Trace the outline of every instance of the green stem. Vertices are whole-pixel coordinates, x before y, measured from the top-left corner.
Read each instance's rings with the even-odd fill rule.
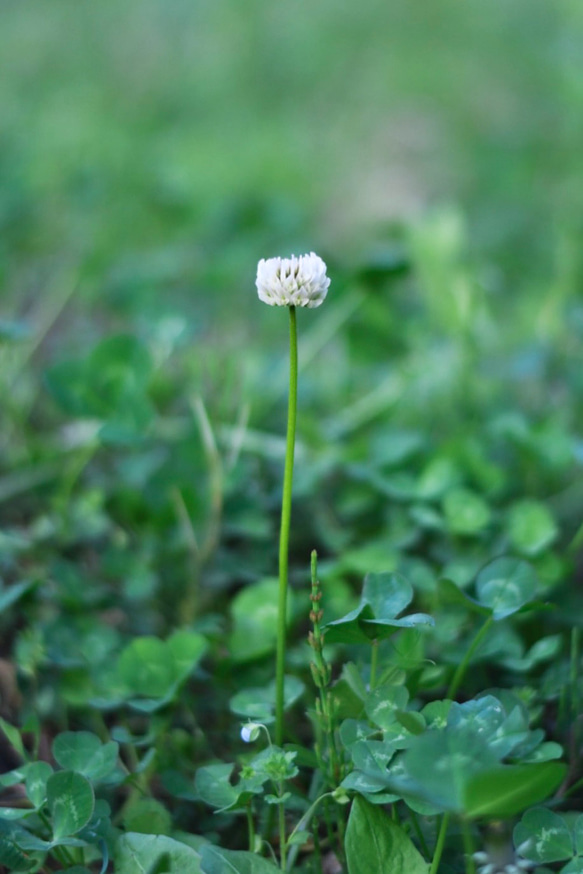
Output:
[[[474,849],[471,831],[471,826],[467,820],[463,820],[462,825],[462,831],[464,847],[465,862],[466,874],[476,874],[476,868],[474,856]]]
[[[251,801],[249,801],[246,807],[246,811],[248,828],[248,832],[249,852],[255,852],[255,830],[254,825],[252,808]]]
[[[438,836],[429,874],[437,874],[445,842],[446,835],[449,823],[450,815],[448,812],[442,815],[440,825]]]
[[[284,684],[286,637],[286,613],[287,599],[289,538],[295,439],[297,400],[297,332],[295,307],[290,306],[290,370],[286,451],[283,487],[279,552],[279,587],[276,658],[276,719],[275,744],[281,746],[283,739]]]
[[[345,852],[344,848],[345,842],[345,831],[346,833],[345,822],[346,814],[344,809],[341,808],[338,812],[337,823],[337,836],[338,852],[341,863],[345,865]]]
[[[418,818],[415,812],[411,809],[409,809],[408,813],[415,832],[419,842],[420,847],[422,852],[425,856],[425,858],[429,858],[430,854],[426,841],[420,826]]]
[[[284,804],[281,801],[278,806],[279,818],[280,855],[280,866],[282,871],[286,871],[286,845],[285,812]],[[283,785],[280,786],[280,794],[283,794]]]
[[[456,670],[446,694],[446,698],[454,698],[455,695],[463,679],[472,656],[481,643],[488,632],[494,620],[491,614],[477,633],[467,651],[463,659]]]
[[[327,837],[329,846],[332,847],[334,846],[334,832],[331,814],[330,811],[330,805],[329,796],[324,798],[324,819],[326,827]]]
[[[322,870],[321,853],[319,835],[319,825],[318,821],[314,816],[313,827],[313,839],[314,843],[313,864],[313,868],[314,874],[321,874]]]
[[[333,793],[328,792],[318,797],[312,804],[308,810],[300,819],[290,834],[288,841],[288,844],[297,832],[307,829],[314,814],[319,804],[325,799],[332,796]]]

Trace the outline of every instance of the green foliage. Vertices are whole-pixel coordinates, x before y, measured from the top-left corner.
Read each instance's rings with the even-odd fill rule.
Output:
[[[560,869],[563,874],[573,874],[580,869],[583,859],[583,816],[578,816],[567,821],[560,815],[546,808],[534,807],[526,812],[514,829],[513,838],[517,853],[523,858],[532,862],[549,863],[570,860],[568,864]]]
[[[152,366],[147,349],[135,337],[119,335],[104,340],[83,360],[74,362],[64,361],[53,366],[46,374],[47,385],[54,398],[67,414],[80,417],[97,419],[101,424],[98,435],[104,442],[123,443],[140,441],[153,418],[153,409],[147,395],[147,388]]]
[[[101,781],[110,776],[117,766],[119,744],[112,742],[102,744],[98,737],[88,732],[65,732],[60,734],[55,738],[52,751],[56,762],[63,768],[77,772],[96,782]]]
[[[476,580],[476,594],[478,602],[492,611],[492,615],[495,620],[503,619],[513,614],[534,598],[538,582],[533,570],[527,563],[514,560],[510,558],[502,558],[494,561],[480,572]]]
[[[541,502],[532,500],[524,500],[514,504],[511,508],[508,517],[508,532],[511,543],[516,550],[526,555],[535,555],[541,552],[555,540],[558,534],[558,529],[552,514],[546,505]]]
[[[201,869],[202,874],[251,874],[272,874],[279,869],[270,862],[250,852],[230,851],[208,845],[202,848]]]
[[[120,655],[117,665],[118,678],[130,706],[137,710],[148,712],[152,712],[166,705],[175,695],[180,686],[188,677],[202,656],[206,648],[206,640],[198,633],[185,631],[176,631],[165,642],[153,637],[138,637],[131,642]]]
[[[233,598],[230,609],[233,621],[233,628],[229,643],[232,658],[237,662],[243,662],[263,656],[272,652],[275,648],[276,632],[278,579],[265,579],[243,589]],[[292,618],[294,610],[294,593],[290,591],[288,595],[288,608],[287,615]]]
[[[475,535],[487,526],[491,517],[491,511],[487,502],[470,490],[461,488],[447,492],[443,502],[443,509],[446,522],[451,532],[455,534],[468,535]]]
[[[94,796],[91,784],[85,777],[73,771],[61,771],[50,776],[46,784],[46,798],[53,825],[53,840],[57,842],[63,838],[77,833],[90,821],[94,807]]]
[[[547,761],[561,756],[561,751],[543,743],[540,732],[529,730],[527,712],[518,699],[507,695],[488,695],[460,704],[451,701],[433,702],[422,713],[406,712],[407,690],[400,687],[385,686],[374,690],[367,699],[366,711],[372,723],[384,732],[382,740],[366,739],[374,728],[364,732],[345,732],[342,737],[355,767],[342,783],[345,788],[357,790],[375,804],[402,798],[415,810],[452,811],[471,819],[509,817],[525,809],[534,799],[543,800],[556,788],[565,776],[565,766]]]
[[[387,867],[387,860],[390,860],[391,870],[397,874],[427,874],[428,867],[421,856],[403,830],[380,809],[368,803],[364,799],[356,798],[350,814],[346,836],[346,851],[349,874],[383,874]]]
[[[271,682],[268,686],[240,690],[230,701],[230,710],[239,716],[271,725],[275,718],[275,698],[276,694],[275,683]],[[294,705],[302,695],[305,689],[304,685],[297,677],[287,676],[284,680],[284,706],[286,710]]]
[[[119,837],[116,845],[115,860],[115,869],[118,874],[140,874],[144,872],[164,871],[168,874],[178,874],[182,872],[186,874],[199,874],[202,870],[200,864],[200,855],[187,845],[166,836],[127,832]]]
[[[581,586],[583,422],[580,117],[583,91],[577,55],[583,24],[579,3],[418,4],[295,4],[129,0],[113,14],[109,4],[5,4],[2,15],[0,250],[2,317],[0,324],[0,759],[0,867],[8,872],[266,874],[284,866],[290,874],[318,872],[471,873],[470,843],[480,870],[519,862],[567,874],[583,871]],[[281,477],[284,454],[286,328],[279,313],[255,302],[253,271],[259,257],[313,249],[325,255],[333,285],[323,309],[298,312],[300,386],[290,549],[284,743],[272,746]],[[320,555],[320,581],[310,589],[309,556]]]
[[[365,580],[359,606],[354,610],[324,627],[327,642],[346,643],[366,643],[376,639],[384,639],[393,635],[399,629],[433,624],[432,618],[425,614],[413,614],[400,618],[396,616],[409,605],[413,598],[413,589],[410,583],[400,574],[368,574]]]

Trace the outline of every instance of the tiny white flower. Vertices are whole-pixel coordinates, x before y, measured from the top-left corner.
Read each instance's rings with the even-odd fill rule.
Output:
[[[279,257],[258,261],[256,284],[259,299],[271,306],[289,306],[315,308],[323,302],[327,294],[330,281],[326,274],[326,263],[313,252],[297,257],[293,255],[289,259]]]
[[[249,722],[242,727],[241,732],[241,737],[244,742],[249,743],[254,742],[259,736],[261,728],[261,725],[257,724],[258,723]]]

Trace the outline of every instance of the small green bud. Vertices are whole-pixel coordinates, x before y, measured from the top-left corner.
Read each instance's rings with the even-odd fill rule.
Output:
[[[333,791],[332,796],[335,801],[339,804],[345,804],[349,803],[350,799],[347,790],[340,786]]]

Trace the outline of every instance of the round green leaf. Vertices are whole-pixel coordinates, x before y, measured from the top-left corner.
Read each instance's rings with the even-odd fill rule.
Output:
[[[513,505],[508,518],[508,534],[511,542],[515,549],[522,553],[533,556],[541,552],[554,541],[558,533],[557,525],[550,511],[543,503],[532,500],[524,500]]]
[[[78,772],[93,780],[101,780],[108,776],[116,767],[118,752],[118,744],[114,742],[103,744],[97,736],[89,732],[64,732],[57,736],[53,743],[53,755],[55,759],[62,768]]]
[[[52,775],[47,782],[47,799],[52,821],[54,841],[58,841],[65,837],[73,835],[79,831],[90,821],[94,807],[94,794],[90,782],[83,776],[73,771],[61,771]]]
[[[413,597],[413,589],[410,583],[403,575],[396,573],[369,573],[365,578],[362,597],[362,602],[370,605],[376,620],[393,619],[409,605]]]
[[[478,575],[476,582],[477,601],[484,606],[492,610],[494,619],[499,620],[511,615],[534,598],[538,587],[538,579],[532,566],[526,562],[515,558],[505,557],[495,560],[482,569]]]
[[[230,640],[231,657],[239,663],[264,656],[274,650],[277,631],[277,608],[279,581],[269,577],[243,589],[233,599],[231,609],[234,627]],[[293,608],[292,593],[288,591],[287,615],[290,619]]]
[[[448,492],[443,501],[443,508],[447,524],[451,533],[463,535],[473,535],[479,533],[490,523],[491,513],[489,506],[479,495],[469,489],[459,488]]]
[[[385,684],[372,691],[367,699],[365,707],[366,713],[370,720],[381,728],[384,729],[395,724],[397,720],[397,712],[405,709],[409,696],[408,689],[404,686],[398,686],[390,684]]]
[[[26,790],[28,798],[37,810],[45,803],[47,795],[47,782],[53,771],[52,767],[46,762],[40,761],[29,765],[26,770]]]
[[[546,808],[539,808],[528,809],[514,830],[513,837],[517,853],[522,857],[534,862],[543,863],[559,861],[570,859],[573,855],[574,851],[572,834],[565,821],[561,816]]]
[[[173,656],[177,678],[181,680],[188,677],[207,649],[207,640],[200,634],[195,632],[184,630],[177,630],[167,639],[166,644]]]
[[[152,798],[138,798],[125,812],[123,822],[125,829],[129,832],[162,835],[169,835],[172,829],[172,825],[170,813],[160,802]]]
[[[236,799],[239,793],[230,782],[230,776],[235,765],[224,763],[217,763],[198,768],[195,777],[195,790],[202,801],[211,806],[219,808],[229,807]]]
[[[121,654],[118,663],[118,670],[120,677],[132,694],[148,696],[150,698],[162,698],[170,691],[177,678],[173,655],[165,643],[157,638],[148,636],[135,638]]]

